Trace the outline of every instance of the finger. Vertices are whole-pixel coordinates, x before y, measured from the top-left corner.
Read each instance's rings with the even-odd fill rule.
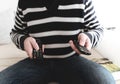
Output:
[[[35,50],[39,50],[39,46],[35,39],[33,38],[31,38],[30,42],[32,46]]]
[[[91,48],[92,45],[89,39],[87,39],[85,46],[90,52]]]
[[[80,53],[73,43],[73,41],[71,39],[69,42],[72,49],[79,54],[80,54]]]
[[[33,52],[32,46],[30,42],[26,42],[24,44],[25,46],[25,50],[30,58],[32,58],[32,50]]]
[[[44,54],[44,49],[45,45],[42,45],[42,51]]]
[[[86,38],[83,34],[80,34],[78,37],[78,41],[81,46],[85,46]]]

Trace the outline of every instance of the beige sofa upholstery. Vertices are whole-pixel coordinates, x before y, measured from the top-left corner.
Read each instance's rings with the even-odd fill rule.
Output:
[[[17,49],[15,45],[12,43],[4,45],[0,45],[0,71],[6,68],[11,65],[12,65],[21,60],[27,57],[26,53],[24,51]]]

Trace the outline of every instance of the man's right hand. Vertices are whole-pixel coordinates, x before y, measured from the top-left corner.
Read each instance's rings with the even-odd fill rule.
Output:
[[[24,49],[30,58],[32,59],[33,55],[32,57],[33,48],[37,50],[39,50],[39,47],[36,41],[33,37],[29,37],[25,39],[24,44]]]

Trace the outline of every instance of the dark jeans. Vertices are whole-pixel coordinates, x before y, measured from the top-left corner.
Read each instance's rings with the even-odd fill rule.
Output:
[[[45,59],[43,63],[38,60],[37,61],[31,60],[28,58],[19,62],[12,66],[6,69],[1,72],[0,73],[0,84],[48,84],[48,82],[50,82],[54,81],[59,83],[60,84],[115,84],[115,82],[111,74],[105,69],[98,64],[97,64],[86,59],[82,57],[78,56],[72,56],[67,58],[61,59]]]

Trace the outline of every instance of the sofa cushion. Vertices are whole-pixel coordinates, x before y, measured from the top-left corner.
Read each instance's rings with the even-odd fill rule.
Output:
[[[0,45],[0,71],[1,71],[6,68],[18,62],[19,61],[28,57],[26,53],[23,51],[19,49],[12,43],[4,45]]]

